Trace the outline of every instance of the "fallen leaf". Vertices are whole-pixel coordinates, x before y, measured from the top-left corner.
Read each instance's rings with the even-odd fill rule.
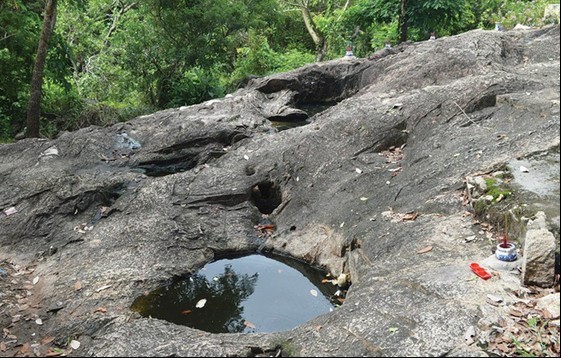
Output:
[[[316,290],[312,289],[311,288],[310,292],[312,296],[316,297],[318,296],[318,292]]]
[[[322,278],[321,283],[327,283],[333,281],[328,279],[327,279],[323,279]]]
[[[48,357],[56,357],[61,356],[63,352],[61,351],[56,351],[49,349],[49,350],[46,354],[45,356]]]
[[[72,340],[70,343],[70,347],[75,350],[77,350],[80,346],[80,342],[76,340]]]
[[[501,343],[496,345],[496,348],[503,352],[509,352],[508,346],[504,343]]]
[[[487,294],[487,298],[492,301],[498,303],[504,302],[503,301],[502,297],[497,296],[489,294]]]
[[[515,309],[511,309],[509,313],[511,315],[517,317],[522,317],[525,315],[522,312]]]
[[[53,336],[48,336],[46,337],[45,337],[39,342],[43,345],[45,345],[50,343],[55,340],[55,337]]]
[[[181,313],[185,315],[188,314],[192,313],[192,310],[183,310]]]
[[[37,276],[33,279],[33,283],[34,285],[38,283],[39,281],[39,276]]]
[[[474,342],[473,338],[477,335],[476,334],[474,326],[469,326],[465,334],[464,333],[464,338],[467,344],[470,345]]]
[[[96,288],[96,292],[100,292],[111,287],[111,285],[106,285],[101,287],[97,289]]]
[[[82,289],[82,285],[80,281],[77,281],[74,286],[74,288],[77,292],[78,291]]]
[[[421,254],[426,253],[432,251],[433,247],[432,246],[428,246],[426,247],[421,249],[416,252],[419,254]]]
[[[6,216],[9,216],[14,214],[17,213],[17,209],[15,207],[11,207],[6,209],[5,208],[4,212]]]
[[[30,306],[26,304],[22,304],[24,305],[19,306],[18,310],[19,312],[27,310],[29,307]]]
[[[207,301],[206,299],[203,299],[199,300],[196,304],[196,308],[203,308],[205,305]]]
[[[402,220],[405,221],[414,221],[418,217],[418,213],[414,212],[410,213],[406,213],[403,217]]]
[[[26,343],[24,344],[20,347],[19,352],[24,355],[29,351],[29,347],[30,347],[29,343]]]
[[[244,325],[249,328],[254,329],[256,329],[256,326],[252,323],[249,321],[244,321]]]
[[[93,312],[95,313],[97,312],[102,313],[106,313],[107,311],[108,310],[104,307],[99,307]]]
[[[342,305],[345,301],[345,299],[340,297],[335,298],[338,300],[336,301],[339,301]]]

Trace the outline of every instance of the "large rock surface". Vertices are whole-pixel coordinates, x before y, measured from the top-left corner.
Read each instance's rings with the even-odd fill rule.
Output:
[[[502,276],[486,281],[473,279],[469,264],[488,257],[492,245],[483,240],[467,243],[464,239],[479,232],[462,199],[465,176],[502,167],[510,160],[546,151],[559,151],[559,26],[530,31],[476,31],[437,40],[399,46],[371,59],[339,60],[310,65],[295,71],[250,81],[248,86],[223,99],[159,112],[107,128],[92,127],[65,134],[54,140],[29,139],[0,146],[0,210],[16,207],[16,214],[0,214],[0,259],[35,268],[28,278],[39,277],[35,285],[21,281],[37,304],[26,308],[42,319],[41,331],[63,345],[75,338],[83,344],[74,354],[94,356],[216,356],[260,354],[280,349],[286,354],[306,356],[400,356],[485,355],[476,345],[466,345],[465,333],[473,326],[485,331],[484,323],[500,312],[486,306],[486,294],[507,295],[510,283]],[[338,309],[287,332],[271,334],[211,334],[130,313],[129,307],[136,297],[178,276],[190,273],[220,254],[259,249],[295,256],[336,274],[351,273],[352,285],[345,303]],[[305,105],[334,102],[338,103],[311,118],[309,125],[279,132],[268,119],[302,119]],[[255,229],[266,213],[277,229],[272,236],[261,237]],[[8,327],[14,307],[4,306],[0,326]],[[418,214],[415,220],[399,220],[412,211]],[[430,245],[433,250],[420,255],[417,251]]]

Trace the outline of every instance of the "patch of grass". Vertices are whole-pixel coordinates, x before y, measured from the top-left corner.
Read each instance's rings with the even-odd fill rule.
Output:
[[[487,186],[487,190],[485,195],[489,195],[493,197],[493,201],[499,201],[506,198],[511,197],[512,193],[510,189],[504,182],[497,180],[497,178],[484,178]]]

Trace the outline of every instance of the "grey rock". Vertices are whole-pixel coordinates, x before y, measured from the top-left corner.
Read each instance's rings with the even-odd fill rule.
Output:
[[[476,344],[467,345],[463,337],[468,328],[493,321],[505,313],[486,303],[487,293],[505,297],[496,281],[474,280],[468,265],[486,258],[489,248],[483,240],[464,245],[463,238],[473,235],[471,218],[462,215],[465,210],[458,189],[465,176],[503,165],[511,159],[559,148],[559,117],[550,110],[559,99],[559,26],[530,31],[511,32],[475,31],[431,41],[397,46],[372,59],[335,60],[268,77],[256,78],[227,98],[158,112],[109,127],[91,127],[63,134],[53,141],[30,139],[0,145],[0,209],[17,206],[19,215],[0,215],[0,258],[17,255],[53,281],[41,291],[45,302],[68,302],[42,326],[58,337],[72,337],[84,343],[80,352],[88,356],[236,356],[279,351],[296,356],[398,356],[485,355]],[[212,334],[150,318],[143,318],[127,310],[136,297],[176,277],[193,272],[222,252],[275,251],[324,267],[335,276],[350,274],[352,284],[342,307],[286,332],[261,334]],[[280,132],[271,125],[270,118],[301,116],[300,106],[315,102],[335,102],[334,106],[312,117],[309,125]],[[419,213],[414,221],[368,220],[390,209],[397,215]],[[277,226],[270,237],[258,237],[255,227],[265,216]],[[102,216],[89,232],[80,228],[94,219],[101,206],[110,208],[111,215]],[[36,263],[32,253],[46,251],[52,246],[59,250],[48,259]],[[392,148],[403,149],[397,163],[389,163],[384,156]],[[38,161],[40,154],[55,145],[59,153],[46,161]],[[106,307],[107,315],[91,314],[99,307]],[[432,245],[432,251],[417,255],[419,249]],[[84,283],[79,293],[72,288],[77,281]],[[508,141],[497,141],[497,135],[506,135]],[[97,293],[96,288],[108,286],[112,287]]]
[[[539,212],[533,222],[528,224],[527,230],[524,240],[524,257],[522,265],[522,280],[525,285],[534,285],[542,287],[549,287],[553,286],[555,265],[555,251],[558,247],[554,235],[546,227],[544,212]]]

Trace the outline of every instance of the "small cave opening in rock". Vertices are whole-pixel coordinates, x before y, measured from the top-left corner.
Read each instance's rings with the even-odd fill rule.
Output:
[[[282,194],[280,188],[272,182],[268,181],[264,181],[252,187],[250,197],[252,202],[258,209],[262,214],[270,214],[281,204],[282,200]]]
[[[190,170],[194,168],[197,164],[197,157],[190,155],[185,157],[174,158],[163,160],[158,160],[148,161],[140,163],[136,168],[142,170],[144,174],[148,176],[155,177],[160,177]]]
[[[145,295],[139,296],[130,308],[145,317],[152,317],[213,333],[249,333],[280,332],[289,330],[318,316],[333,311],[344,299],[343,290],[332,280],[327,279],[328,274],[301,261],[282,256],[266,254],[247,254],[243,256],[228,256],[209,263],[193,274],[176,280]]]
[[[269,119],[274,127],[281,131],[307,125],[311,123],[311,118],[317,114],[320,113],[337,104],[337,102],[309,102],[305,103],[300,103],[296,105],[296,108],[303,112],[297,112],[287,116],[270,117]]]

